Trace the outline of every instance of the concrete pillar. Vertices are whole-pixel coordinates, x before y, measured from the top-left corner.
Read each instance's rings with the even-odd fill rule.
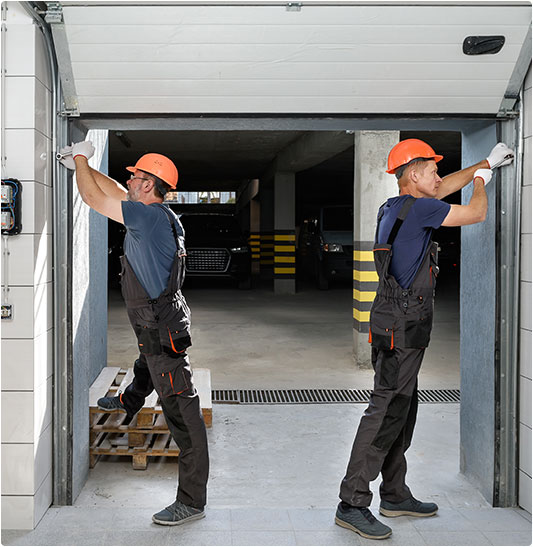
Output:
[[[395,176],[386,174],[387,158],[391,148],[399,142],[399,131],[361,131],[355,133],[354,176],[354,239],[353,308],[354,326],[353,324],[354,358],[356,365],[365,368],[371,366],[368,339],[370,308],[374,299],[378,279],[373,260],[373,250],[377,212],[381,204],[389,198],[399,194]]]
[[[295,276],[296,272],[295,255],[295,172],[276,172],[274,178],[274,226],[275,230],[274,241],[274,293],[279,294],[295,294]]]
[[[260,182],[260,193],[259,191],[261,213],[260,220],[260,273],[261,279],[272,279],[273,275],[274,239],[274,181],[271,177],[270,179],[262,179]]]
[[[251,250],[251,265],[252,275],[259,275],[260,271],[260,234],[261,230],[260,223],[260,212],[261,214],[260,201],[257,199],[252,199],[249,204],[250,222],[250,231],[249,242]]]

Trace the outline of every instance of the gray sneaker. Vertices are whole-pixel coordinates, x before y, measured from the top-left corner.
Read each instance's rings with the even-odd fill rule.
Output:
[[[103,397],[97,400],[97,404],[98,408],[107,412],[127,412],[122,401],[122,392],[119,396],[111,397]]]
[[[383,516],[390,517],[404,516],[427,517],[435,515],[438,511],[438,507],[435,503],[427,502],[422,502],[411,497],[399,503],[391,503],[384,500],[381,501],[379,511]]]
[[[392,533],[391,528],[385,525],[376,519],[368,508],[358,508],[354,507],[343,513],[338,507],[336,514],[335,523],[340,526],[351,530],[368,539],[387,539]]]
[[[177,499],[174,503],[161,511],[153,515],[153,522],[162,525],[174,526],[183,524],[190,521],[201,519],[205,517],[205,513],[203,509],[202,510],[191,507],[184,504]]]

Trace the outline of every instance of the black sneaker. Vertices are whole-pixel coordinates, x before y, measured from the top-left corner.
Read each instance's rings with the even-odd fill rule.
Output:
[[[405,516],[426,517],[432,516],[436,514],[438,510],[438,506],[434,503],[428,502],[422,502],[412,497],[399,503],[393,503],[381,500],[379,512],[384,516],[389,517]]]
[[[351,530],[368,539],[387,539],[392,533],[392,529],[385,525],[376,519],[368,508],[361,508],[353,507],[343,512],[339,507],[336,512],[335,523],[340,526]]]
[[[127,412],[122,401],[122,392],[119,396],[111,397],[103,397],[97,400],[97,404],[98,408],[107,412]]]
[[[153,515],[152,520],[156,523],[162,525],[174,526],[175,525],[180,525],[190,521],[201,519],[205,517],[205,513],[203,509],[202,510],[191,507],[184,504],[177,499],[172,505]]]

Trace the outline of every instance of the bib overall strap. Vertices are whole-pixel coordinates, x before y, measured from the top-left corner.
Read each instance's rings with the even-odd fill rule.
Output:
[[[410,209],[413,205],[416,200],[413,196],[408,196],[404,203],[392,228],[387,241],[387,244],[392,245],[397,235],[399,230],[405,219]]]
[[[173,234],[177,249],[178,252],[180,247],[179,244],[178,236],[174,221],[172,217],[173,217],[172,213],[163,205],[159,204],[166,214],[169,220]]]

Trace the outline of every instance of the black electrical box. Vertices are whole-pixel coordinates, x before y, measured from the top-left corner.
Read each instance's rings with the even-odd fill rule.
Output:
[[[22,229],[21,212],[21,204],[22,184],[16,179],[9,178],[1,180],[1,230],[3,235],[16,235],[20,233]]]

